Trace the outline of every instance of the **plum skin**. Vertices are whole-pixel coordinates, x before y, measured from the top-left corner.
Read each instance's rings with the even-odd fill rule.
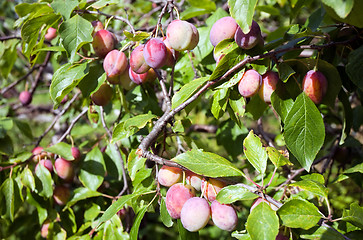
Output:
[[[202,176],[199,175],[191,171],[186,171],[185,174],[185,179],[187,184],[191,185],[198,191],[200,191],[201,190]]]
[[[118,84],[119,82],[119,77],[126,69],[128,65],[128,61],[126,55],[121,51],[115,50],[111,50],[106,56],[103,63],[103,67],[107,75],[107,80],[112,84]]]
[[[211,212],[210,207],[206,199],[198,197],[192,197],[185,202],[182,208],[180,216],[181,221],[184,228],[191,232],[195,232],[198,231],[206,226],[210,218]]]
[[[19,95],[19,99],[23,106],[26,106],[30,104],[32,100],[32,94],[28,91],[22,91]]]
[[[166,32],[167,38],[172,48],[177,51],[191,50],[195,48],[199,41],[199,35],[198,31],[195,26],[186,21],[180,20],[173,20],[168,26]]]
[[[57,185],[53,191],[53,198],[56,203],[61,206],[65,205],[69,199],[70,197],[70,191],[68,187],[62,185]]]
[[[98,90],[91,95],[91,98],[94,103],[95,104],[99,106],[105,106],[111,101],[113,93],[113,89],[106,83],[103,83]]]
[[[46,34],[45,35],[45,39],[49,41],[54,40],[52,39],[56,38],[57,34],[57,30],[55,28],[51,27],[49,27]]]
[[[130,57],[130,67],[135,73],[140,74],[146,73],[150,68],[150,66],[146,63],[143,52],[145,47],[143,44],[138,46],[131,52]]]
[[[37,169],[39,164],[43,165],[51,174],[53,171],[53,164],[51,160],[47,159],[42,159],[42,161],[41,159],[37,165],[35,170]]]
[[[238,89],[240,94],[244,97],[251,97],[257,93],[262,83],[262,76],[256,71],[252,69],[248,70],[243,74],[243,75],[238,85]]]
[[[182,176],[182,171],[181,169],[176,167],[172,167],[164,165],[159,171],[158,174],[158,182],[162,185],[168,187],[169,187],[179,182]]]
[[[324,74],[319,71],[309,70],[304,77],[302,84],[303,91],[304,91],[307,96],[316,104],[322,103],[321,102],[327,91],[327,88],[328,82]]]
[[[195,196],[195,190],[192,186],[188,185],[183,185],[182,183],[178,183],[173,185],[168,189],[168,190],[166,194],[165,202],[167,210],[169,214],[173,219],[177,219],[180,218],[181,211],[184,204],[187,200]]]
[[[223,230],[230,231],[234,230],[236,228],[238,220],[237,214],[235,210],[231,205],[227,204],[221,204],[216,200],[212,202],[211,207],[211,212],[212,220],[216,226]]]
[[[234,39],[238,46],[243,49],[250,49],[254,47],[258,44],[258,42],[262,40],[261,31],[259,26],[257,22],[253,21],[250,27],[250,31],[248,33],[244,33],[240,27],[238,27],[235,33]]]
[[[220,42],[223,40],[228,39],[233,39],[235,35],[235,33],[238,27],[238,25],[235,20],[231,17],[227,16],[229,17],[224,17],[216,21],[213,25],[210,31],[210,39],[211,43],[214,47]]]
[[[271,103],[271,96],[272,92],[276,89],[276,86],[279,81],[279,77],[277,73],[272,71],[267,71],[266,73],[262,75],[262,83],[261,85],[258,93],[262,100],[266,103]]]
[[[131,80],[135,83],[139,85],[144,83],[154,81],[156,78],[156,74],[155,72],[151,67],[146,73],[138,74],[131,69],[131,66],[129,69],[129,76]]]
[[[70,181],[73,179],[74,173],[73,167],[71,162],[66,160],[62,158],[58,158],[55,160],[54,167],[58,176],[62,179],[66,181]]]
[[[71,147],[71,153],[73,157],[76,161],[80,159],[81,155],[81,153],[79,149],[80,148],[75,147]]]
[[[144,48],[143,51],[143,56],[145,60],[146,64],[155,69],[161,68],[165,65],[167,58],[167,48],[162,40],[161,40],[157,38],[152,38],[146,43]]]
[[[213,202],[216,198],[216,196],[221,189],[226,186],[226,184],[216,179],[209,179],[208,181],[204,179],[203,179],[201,183],[201,190],[203,193],[203,195],[208,201]]]
[[[107,55],[107,53],[114,49],[115,45],[115,40],[114,35],[110,32],[104,29],[101,29],[94,34],[92,44],[95,52],[98,57],[103,58]]]

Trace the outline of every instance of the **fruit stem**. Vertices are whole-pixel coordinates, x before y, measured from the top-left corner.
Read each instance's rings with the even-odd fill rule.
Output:
[[[108,18],[105,24],[104,30],[105,28],[106,30],[108,26],[110,21],[114,18],[114,16],[110,16],[112,17]]]

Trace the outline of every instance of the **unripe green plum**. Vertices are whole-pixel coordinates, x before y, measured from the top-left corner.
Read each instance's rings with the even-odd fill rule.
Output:
[[[238,27],[235,33],[234,39],[238,46],[243,49],[250,49],[257,45],[259,41],[261,41],[262,40],[261,31],[259,26],[257,22],[253,21],[252,22],[249,32],[245,34],[240,27]]]
[[[188,185],[183,185],[182,183],[179,183],[172,185],[168,190],[166,194],[165,202],[167,210],[169,214],[173,219],[177,219],[181,217],[180,216],[181,210],[185,202],[189,199],[195,196],[195,190],[192,186]]]
[[[302,86],[303,90],[308,97],[316,104],[318,104],[321,102],[327,91],[328,82],[324,74],[319,71],[309,70],[311,71],[308,71],[303,80]]]
[[[212,220],[217,227],[223,230],[230,231],[234,230],[237,226],[238,220],[237,214],[235,210],[231,205],[227,204],[222,204],[215,200],[215,201],[212,202],[211,207],[211,212]]]
[[[150,68],[150,66],[146,63],[143,52],[145,47],[145,45],[139,45],[131,52],[130,57],[130,67],[135,73],[140,74],[146,73]]]
[[[158,174],[158,182],[163,186],[169,187],[175,184],[181,180],[182,176],[182,171],[181,169],[176,167],[172,167],[164,165],[159,171]]]
[[[250,212],[252,212],[252,211],[256,206],[262,202],[264,202],[268,204],[271,208],[272,210],[277,211],[278,209],[279,208],[275,205],[260,197],[256,199],[253,203],[250,209]]]
[[[226,184],[216,179],[212,179],[212,178],[207,181],[208,180],[203,179],[201,183],[201,190],[203,193],[203,195],[208,201],[213,202],[216,198],[216,196],[221,189],[226,186]]]
[[[262,83],[258,93],[261,99],[266,103],[271,103],[271,96],[272,92],[276,89],[276,86],[279,81],[279,75],[275,72],[271,71],[267,71],[266,73],[262,75]]]
[[[235,33],[238,27],[238,25],[235,20],[231,17],[223,17],[215,22],[212,27],[210,33],[210,40],[211,42],[214,47],[220,42],[223,40],[228,39],[233,39],[235,35]]]
[[[70,197],[70,191],[68,187],[62,185],[57,185],[53,191],[53,198],[56,203],[61,206],[65,205],[68,201]]]
[[[115,41],[114,35],[110,32],[104,29],[101,29],[94,34],[92,44],[95,52],[98,57],[103,58],[107,55],[107,53],[114,49],[116,40]]]
[[[185,179],[186,183],[192,186],[198,191],[202,190],[201,189],[202,176],[190,171],[186,171],[185,174]]]
[[[157,38],[151,38],[145,45],[145,46],[143,50],[143,56],[145,60],[146,64],[155,69],[161,68],[165,65],[167,58],[167,48],[162,40]]]
[[[211,211],[210,208],[209,203],[204,198],[196,197],[192,197],[185,202],[182,208],[180,216],[181,221],[184,228],[191,232],[195,232],[198,231],[206,226],[210,218]]]
[[[199,41],[199,34],[195,26],[186,21],[180,20],[173,20],[168,26],[166,32],[167,38],[172,48],[177,51],[191,50],[195,48]]]
[[[45,35],[45,39],[49,41],[54,40],[52,39],[56,38],[57,34],[57,29],[56,29],[52,27],[50,27],[49,29],[48,27],[47,33]]]
[[[64,180],[69,182],[70,181],[73,179],[74,173],[73,164],[69,161],[66,160],[62,158],[58,158],[55,160],[54,167],[56,172],[59,177]]]
[[[248,70],[243,74],[243,75],[238,85],[238,89],[240,94],[244,97],[250,97],[256,94],[259,90],[262,83],[262,76],[256,71],[252,69]]]
[[[91,95],[91,98],[94,103],[95,104],[99,106],[105,106],[111,101],[113,93],[113,89],[107,83],[103,83],[98,90]]]
[[[22,105],[25,106],[29,105],[31,103],[32,99],[32,94],[28,91],[22,91],[19,95],[19,99]]]
[[[115,50],[111,50],[106,56],[103,63],[103,67],[107,75],[107,80],[112,84],[119,84],[119,76],[126,70],[128,65],[128,61],[126,55],[121,51]]]
[[[151,82],[155,80],[156,79],[156,75],[155,71],[151,68],[145,73],[141,74],[138,74],[131,70],[133,69],[129,68],[129,75],[131,80],[135,83],[139,85],[147,82]]]

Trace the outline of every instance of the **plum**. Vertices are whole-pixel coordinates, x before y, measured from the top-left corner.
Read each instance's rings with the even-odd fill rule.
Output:
[[[212,27],[210,31],[210,40],[212,45],[215,46],[220,42],[223,40],[228,39],[233,39],[235,35],[235,33],[238,27],[238,25],[235,20],[231,17],[223,17],[215,22]]]
[[[150,66],[146,63],[143,52],[144,50],[145,45],[139,45],[131,52],[130,57],[130,67],[135,73],[140,74],[146,73],[150,68]]]
[[[168,190],[166,194],[165,202],[167,210],[169,214],[173,219],[177,219],[180,218],[181,211],[184,204],[187,200],[195,196],[195,189],[190,185],[183,185],[182,183],[179,183],[172,185]]]
[[[250,27],[250,31],[248,33],[244,33],[240,27],[238,27],[235,33],[234,39],[238,46],[243,49],[250,49],[257,45],[259,41],[261,41],[262,40],[261,31],[259,26],[257,22],[253,21]]]
[[[186,183],[192,186],[198,191],[202,190],[201,189],[202,176],[198,175],[191,171],[186,171],[185,173],[185,177]]]
[[[185,202],[182,208],[180,216],[180,219],[184,228],[191,232],[195,232],[198,231],[206,226],[210,218],[211,211],[210,208],[209,203],[204,198],[196,197],[192,197]]]
[[[110,32],[104,29],[101,29],[94,34],[92,44],[95,52],[98,57],[103,58],[107,55],[107,53],[114,49],[116,41],[113,34]]]
[[[199,41],[199,35],[198,31],[195,26],[186,21],[180,20],[173,20],[168,26],[166,32],[167,38],[172,48],[177,51],[191,50],[195,48]]]
[[[66,204],[70,197],[70,192],[69,188],[63,185],[57,185],[53,191],[53,198],[56,203],[61,206],[65,205]]]
[[[238,85],[238,89],[240,94],[244,97],[250,97],[254,95],[258,92],[260,87],[262,83],[262,76],[256,71],[252,69],[248,70],[243,74],[243,75]]]
[[[91,98],[94,103],[95,104],[99,106],[105,106],[111,101],[113,93],[113,89],[106,83],[103,83],[98,90],[91,95]]]
[[[272,92],[276,89],[276,86],[279,81],[279,75],[275,72],[271,71],[267,71],[266,73],[262,75],[262,83],[261,85],[258,93],[261,99],[266,103],[271,103],[271,96]]]
[[[22,91],[19,95],[19,99],[22,105],[25,106],[29,105],[31,103],[32,99],[32,94],[28,91]]]
[[[145,45],[144,49],[143,50],[143,56],[145,60],[146,64],[155,69],[161,68],[165,65],[167,58],[167,48],[162,40],[158,38],[151,38]]]
[[[119,76],[126,70],[128,65],[128,61],[126,55],[121,51],[115,50],[111,50],[106,56],[103,63],[103,67],[107,75],[107,80],[112,84],[118,84],[119,82]]]
[[[164,165],[159,171],[158,176],[158,182],[162,185],[168,187],[169,187],[175,184],[181,180],[182,175],[182,171],[181,169],[176,167],[172,167]]]
[[[74,171],[73,166],[71,162],[66,160],[62,158],[58,158],[55,160],[54,167],[56,172],[59,177],[64,180],[68,182],[72,180],[74,175]]]
[[[216,196],[221,189],[226,186],[226,184],[216,179],[211,179],[207,180],[203,179],[201,183],[201,189],[205,198],[211,202],[213,202],[216,198]]]
[[[54,40],[52,39],[56,38],[57,34],[57,29],[53,28],[54,27],[49,27],[46,34],[45,35],[45,39],[49,41]]]
[[[211,214],[213,223],[219,228],[223,230],[230,231],[234,230],[236,228],[238,220],[237,214],[235,210],[231,205],[227,204],[222,204],[215,200],[215,201],[212,202],[211,207]]]
[[[144,83],[154,81],[156,79],[156,75],[155,71],[151,68],[145,73],[141,74],[138,74],[131,70],[133,69],[129,68],[129,75],[131,80],[135,83],[139,85]]]
[[[303,80],[302,85],[303,90],[308,97],[316,104],[322,103],[321,102],[327,91],[328,82],[326,78],[322,72],[313,70],[309,70],[306,74]]]

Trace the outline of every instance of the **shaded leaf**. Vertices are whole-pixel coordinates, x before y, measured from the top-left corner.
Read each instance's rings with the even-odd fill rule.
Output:
[[[105,173],[105,165],[103,157],[101,152],[98,147],[94,147],[86,156],[81,167],[79,175],[79,179],[85,187],[86,187],[94,191],[96,191],[98,188],[102,183],[104,179]]]

